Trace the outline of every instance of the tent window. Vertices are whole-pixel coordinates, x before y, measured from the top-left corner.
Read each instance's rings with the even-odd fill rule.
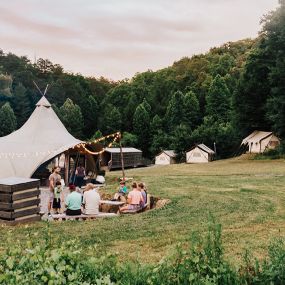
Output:
[[[201,157],[201,154],[198,152],[194,152],[193,155],[193,157]]]

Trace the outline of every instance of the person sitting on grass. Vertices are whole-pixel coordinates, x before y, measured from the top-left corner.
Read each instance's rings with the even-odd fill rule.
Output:
[[[81,215],[81,208],[82,198],[81,194],[76,191],[75,192],[76,188],[75,185],[70,185],[69,188],[71,193],[67,196],[65,204],[66,204],[67,211],[66,209],[66,215],[74,216],[77,215]]]
[[[143,197],[138,187],[136,182],[133,182],[132,187],[132,191],[129,192],[127,200],[128,205],[123,206],[118,210],[121,212],[122,212],[126,210],[137,211],[141,209],[140,203],[144,201]]]
[[[60,181],[57,181],[54,188],[54,196],[53,203],[52,207],[56,214],[60,214],[61,212],[61,204],[63,201],[63,191],[62,186]]]
[[[94,184],[90,183],[88,183],[85,188],[83,196],[83,200],[84,214],[89,215],[98,215],[99,213],[100,199],[100,195],[97,190],[97,188]]]
[[[138,189],[139,189],[143,197],[143,201],[140,204],[142,209],[146,207],[145,206],[147,203],[147,193],[146,188],[144,184],[145,183],[140,182],[138,185]]]
[[[120,181],[120,184],[119,189],[117,193],[115,193],[113,200],[115,200],[116,202],[116,200],[120,201],[122,200],[126,201],[125,197],[127,193],[128,189],[127,189],[125,181]]]

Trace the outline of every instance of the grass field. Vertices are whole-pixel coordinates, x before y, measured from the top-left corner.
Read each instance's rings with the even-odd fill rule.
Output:
[[[214,162],[204,165],[190,165],[184,164],[128,170],[127,176],[146,183],[151,194],[158,197],[170,199],[171,203],[161,209],[153,210],[138,215],[125,215],[118,218],[99,220],[87,222],[51,222],[49,227],[53,237],[57,242],[78,238],[83,247],[87,247],[91,244],[96,244],[110,252],[118,252],[121,259],[138,259],[143,262],[156,262],[166,255],[171,253],[178,243],[187,243],[195,230],[205,234],[207,226],[209,214],[213,215],[218,223],[222,223],[223,235],[223,242],[226,256],[232,263],[238,263],[245,250],[249,249],[256,257],[263,257],[269,243],[274,237],[285,236],[285,160],[262,161],[232,159]],[[18,226],[14,227],[0,226],[0,250],[11,244],[11,238],[22,241],[28,239],[32,235],[34,239],[41,239],[46,227],[44,221],[27,226]],[[122,172],[112,172],[107,174],[107,183],[106,192],[115,192],[118,186],[116,180]]]

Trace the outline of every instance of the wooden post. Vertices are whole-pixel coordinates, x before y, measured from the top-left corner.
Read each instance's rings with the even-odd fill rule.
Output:
[[[121,157],[121,163],[122,169],[123,181],[125,181],[125,177],[124,164],[123,154],[121,142],[121,135],[120,133],[119,138],[120,153]]]
[[[65,185],[68,186],[69,182],[68,184],[69,178],[69,152],[68,150],[65,154],[65,178],[64,176],[65,180],[64,178],[65,182]]]

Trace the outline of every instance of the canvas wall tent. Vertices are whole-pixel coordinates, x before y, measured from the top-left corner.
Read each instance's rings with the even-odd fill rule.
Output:
[[[242,140],[241,147],[246,147],[247,151],[250,153],[262,153],[267,150],[276,148],[280,143],[280,139],[271,132],[260,131],[254,130],[256,131],[252,132],[249,136]]]
[[[176,155],[174,151],[172,150],[165,150],[163,151],[155,157],[155,164],[158,165],[167,165],[176,163],[175,159]]]
[[[186,153],[186,162],[189,163],[206,163],[212,161],[214,158],[215,152],[203,144],[200,144],[193,147],[193,148]]]
[[[106,148],[104,153],[101,154],[101,166],[106,167],[110,170],[115,169],[120,169],[122,166],[121,159],[121,155],[120,148]],[[142,166],[143,164],[142,151],[135,148],[129,147],[123,147],[122,150],[123,153],[124,167],[128,168],[129,167],[135,167]]]
[[[81,141],[73,137],[66,129],[53,110],[47,99],[43,96],[36,105],[35,110],[25,124],[21,128],[6,136],[0,138],[0,178],[2,178],[14,176],[26,178],[30,178],[39,166],[56,156],[75,146],[81,142]]]

